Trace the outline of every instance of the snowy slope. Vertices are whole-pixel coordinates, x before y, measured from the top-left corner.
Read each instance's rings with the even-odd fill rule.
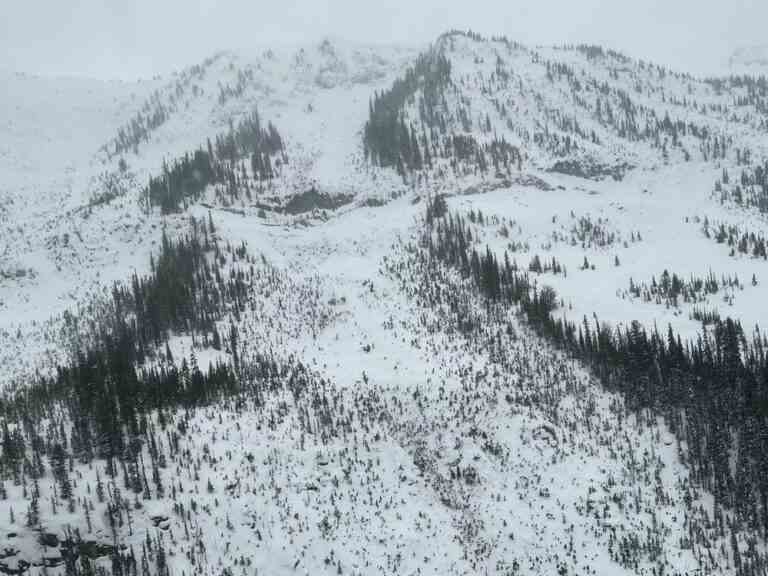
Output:
[[[530,49],[504,39],[490,41],[452,32],[440,38],[433,49],[451,62],[451,80],[438,107],[448,125],[448,138],[424,122],[422,90],[418,90],[402,110],[407,122],[428,135],[436,160],[428,172],[427,189],[452,195],[471,195],[451,203],[465,213],[479,208],[486,217],[483,239],[497,248],[500,259],[505,250],[524,269],[537,254],[542,261],[556,260],[567,269],[565,275],[542,274],[538,283],[555,287],[565,302],[563,313],[576,322],[594,313],[616,326],[637,319],[665,330],[668,323],[688,337],[700,332],[703,324],[692,317],[695,308],[741,319],[747,331],[768,321],[761,303],[765,259],[737,253],[705,236],[702,224],[705,218],[760,235],[767,233],[764,213],[724,197],[720,189],[730,190],[739,185],[737,173],[751,173],[765,156],[766,88],[759,79],[750,84],[734,78],[704,81],[596,47]],[[520,167],[478,169],[476,164],[438,158],[442,147],[450,148],[450,136],[472,136],[481,147],[501,138],[520,148],[524,157]],[[637,297],[630,292],[630,283],[651,286],[666,270],[686,280],[714,274],[721,282],[720,291],[668,307],[665,299]],[[728,186],[720,183],[725,171],[733,175]],[[736,280],[739,286],[722,286],[722,279]],[[591,268],[580,271],[586,257]],[[490,194],[474,195],[483,190],[495,190]]]
[[[302,392],[285,373],[263,396],[149,413],[136,459],[148,464],[143,486],[135,487],[133,467],[108,480],[103,460],[81,461],[69,440],[74,498],[62,499],[49,452],[36,488],[27,471],[18,479],[3,468],[6,499],[0,500],[0,571],[10,574],[65,572],[68,529],[78,529],[95,564],[108,569],[117,549],[145,574],[660,574],[735,574],[736,550],[766,554],[757,528],[726,529],[711,494],[691,479],[682,445],[658,417],[630,411],[620,396],[603,390],[580,363],[540,339],[515,314],[485,305],[466,280],[434,263],[424,264],[418,246],[428,196],[446,194],[449,209],[473,219],[477,242],[527,268],[536,255],[545,264],[555,258],[567,273],[531,272],[539,285],[552,285],[563,302],[556,313],[576,322],[594,315],[614,326],[637,320],[693,338],[705,328],[693,310],[704,309],[740,319],[746,330],[768,324],[761,283],[768,282],[768,261],[736,252],[704,233],[703,219],[768,236],[765,216],[714,191],[726,168],[735,184],[747,149],[755,165],[767,155],[762,87],[729,80],[704,81],[591,47],[530,48],[507,41],[447,33],[428,48],[451,62],[450,81],[439,104],[447,125],[441,136],[420,115],[421,84],[399,112],[433,150],[434,166],[406,173],[369,163],[362,144],[370,103],[412,64],[417,54],[409,48],[352,46],[339,41],[248,56],[222,52],[165,80],[133,84],[3,76],[0,154],[0,383],[25,387],[36,373],[56,373],[109,298],[112,285],[148,272],[164,231],[173,238],[189,230],[191,217],[213,223],[221,246],[244,246],[248,267],[222,251],[223,275],[250,267],[247,313],[233,312],[217,321],[222,334],[235,325],[241,348],[227,338],[219,351],[188,334],[172,334],[167,348],[175,358],[193,358],[203,367],[268,350],[294,374],[310,374]],[[186,210],[165,215],[142,204],[147,180],[255,110],[282,133],[288,161],[255,197],[222,202],[213,189]],[[651,285],[666,269],[682,277],[738,277],[740,283],[676,306],[630,293],[630,283]],[[483,171],[471,162],[451,163],[447,134],[471,136],[482,146],[502,138],[522,152],[520,164]],[[340,208],[287,213],[282,207],[309,189],[346,200]],[[72,418],[63,407],[37,421],[39,438],[67,438]],[[39,491],[40,526],[25,522],[34,491]]]
[[[146,270],[150,252],[160,239],[161,221],[147,218],[138,201],[149,176],[159,173],[163,164],[195,149],[256,109],[285,133],[291,165],[269,195],[279,196],[316,186],[332,193],[358,193],[363,170],[346,168],[362,162],[356,134],[365,118],[369,93],[388,84],[411,51],[394,48],[381,54],[365,47],[333,46],[327,42],[318,46],[267,52],[244,62],[234,54],[222,53],[177,74],[171,81],[135,84],[103,84],[77,80],[50,80],[7,76],[7,148],[3,156],[2,244],[0,248],[0,327],[18,346],[57,347],[58,330],[37,325],[78,304],[85,304],[115,281],[127,279],[132,269]],[[116,147],[121,134],[140,134],[133,146]],[[27,356],[19,357],[14,346],[5,361],[27,363]],[[387,197],[396,185],[388,184],[369,194]],[[26,336],[16,339],[19,328]],[[117,166],[124,159],[126,171]]]

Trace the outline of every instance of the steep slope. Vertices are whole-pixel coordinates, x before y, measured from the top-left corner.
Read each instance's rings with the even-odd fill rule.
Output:
[[[247,58],[225,52],[180,74],[177,79],[152,95],[144,104],[141,111],[105,146],[103,153],[113,161],[120,157],[138,174],[157,174],[161,168],[160,160],[177,158],[227,130],[229,125],[257,110],[260,114],[274,124],[285,140],[291,167],[267,190],[270,195],[294,194],[296,190],[308,189],[312,184],[334,191],[347,192],[356,186],[354,163],[360,152],[355,137],[365,116],[368,97],[373,91],[387,86],[402,67],[414,55],[411,50],[392,48],[376,49],[326,41],[318,45],[295,49],[269,50],[255,57]]]
[[[742,318],[749,329],[768,320],[759,304],[764,259],[759,245],[765,207],[765,82],[747,77],[700,80],[593,46],[530,49],[505,39],[487,40],[471,34],[446,33],[390,90],[374,98],[363,143],[374,164],[398,173],[414,185],[453,195],[498,189],[497,193],[467,200],[466,207],[477,206],[487,218],[483,237],[527,269],[535,258],[547,264],[531,268],[538,274],[548,272],[554,257],[558,274],[544,274],[542,281],[557,288],[572,320],[596,314],[618,325],[638,318],[649,326],[670,324],[690,337],[716,315]],[[718,245],[706,222],[734,230],[726,248]],[[653,286],[674,273],[686,285],[670,294]],[[717,279],[711,289],[695,288],[711,275]],[[746,235],[740,251],[736,245]]]
[[[399,84],[374,102],[369,125],[368,146],[381,164],[392,164],[399,152],[405,165],[411,168],[417,142],[419,157],[453,158],[492,175],[494,171],[479,152],[502,140],[523,152],[525,166],[591,178],[613,177],[619,180],[630,167],[648,168],[683,161],[723,159],[749,148],[755,158],[765,153],[761,132],[765,127],[765,87],[757,80],[733,78],[704,81],[593,46],[531,49],[505,39],[487,40],[470,34],[450,33],[441,37]],[[405,139],[395,130],[387,131],[391,123],[397,123],[416,138]]]
[[[315,46],[266,52],[248,60],[224,52],[181,72],[168,82],[96,85],[83,81],[47,81],[12,77],[7,78],[10,115],[8,149],[3,170],[8,175],[3,193],[3,242],[0,251],[0,328],[13,345],[5,349],[6,379],[14,376],[13,366],[20,364],[33,373],[37,356],[61,348],[58,323],[44,327],[39,324],[75,305],[85,305],[118,280],[126,279],[132,269],[146,270],[150,252],[158,247],[162,227],[187,226],[183,219],[162,221],[146,212],[147,181],[218,137],[227,136],[238,123],[258,111],[266,123],[275,123],[282,137],[288,164],[267,182],[254,173],[250,156],[227,161],[228,173],[239,177],[235,187],[227,180],[216,190],[211,185],[207,201],[255,214],[265,206],[282,206],[290,197],[313,191],[344,200],[358,194],[388,197],[402,187],[385,178],[374,191],[364,168],[356,136],[364,117],[370,91],[387,85],[410,52],[403,49],[374,49],[325,43]],[[51,150],[40,149],[33,135],[42,128]],[[241,170],[253,184],[253,196],[240,182]],[[51,112],[50,118],[36,113],[37,109]]]

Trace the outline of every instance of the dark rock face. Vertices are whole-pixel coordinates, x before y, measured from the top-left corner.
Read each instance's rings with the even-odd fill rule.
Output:
[[[150,517],[154,526],[163,530],[168,530],[170,527],[170,522],[168,517],[163,515],[158,515]]]
[[[42,561],[34,563],[35,566],[44,566],[48,568],[54,568],[60,566],[64,564],[64,558],[60,555],[56,555],[54,556],[48,556],[43,558]]]
[[[20,552],[16,547],[8,546],[0,547],[0,575],[15,576],[20,576],[27,573],[32,566],[38,567],[55,568],[63,565],[69,559],[76,559],[82,556],[92,560],[113,555],[115,551],[114,546],[94,541],[86,541],[73,538],[69,536],[62,539],[55,533],[41,531],[37,535],[38,543],[45,548],[45,552],[39,557],[28,559],[20,557]],[[12,533],[5,536],[16,538],[17,533]]]
[[[57,535],[53,533],[41,532],[38,538],[40,544],[46,547],[59,547],[59,539]]]
[[[63,555],[73,554],[75,557],[84,556],[92,560],[111,555],[114,553],[114,548],[112,545],[100,543],[95,541],[75,541],[71,539],[67,539],[61,543],[61,547]]]
[[[20,575],[24,573],[28,570],[30,565],[27,561],[21,559],[15,563],[16,565],[14,568],[10,563],[0,562],[0,573],[6,574],[10,576]]]
[[[24,559],[18,558],[19,550],[12,547],[4,547],[0,553],[0,573],[12,576],[23,574],[28,570],[30,563]]]
[[[633,167],[626,163],[622,163],[614,165],[605,165],[589,159],[583,160],[561,160],[554,163],[549,169],[550,172],[555,172],[587,179],[597,180],[601,180],[607,177],[611,177],[617,181],[622,180],[627,172]]]
[[[377,198],[366,198],[362,203],[363,206],[368,207],[380,207],[385,205],[386,203],[385,201]]]
[[[307,191],[291,198],[284,208],[284,212],[293,215],[310,212],[316,209],[321,210],[334,210],[352,201],[354,197],[342,194],[334,196],[324,193],[318,192],[314,187]]]

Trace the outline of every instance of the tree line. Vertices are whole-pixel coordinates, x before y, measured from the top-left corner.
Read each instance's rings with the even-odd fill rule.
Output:
[[[459,105],[455,115],[459,120],[462,131],[456,131],[444,92],[451,86],[451,63],[442,51],[434,49],[420,55],[414,65],[408,69],[403,77],[396,80],[390,89],[375,93],[369,104],[369,116],[363,131],[363,147],[366,159],[375,166],[395,168],[401,176],[434,168],[438,159],[446,160],[452,170],[458,172],[471,170],[487,173],[493,168],[494,173],[508,173],[512,168],[521,169],[522,155],[519,149],[504,138],[494,135],[482,144],[471,132],[473,124],[469,110],[463,105]],[[494,133],[490,118],[486,115],[481,126],[484,133],[490,135]],[[416,117],[409,120],[406,108],[410,104],[416,105]]]
[[[636,321],[625,327],[613,328],[596,318],[577,324],[557,315],[557,294],[549,287],[540,288],[525,271],[514,270],[506,253],[501,261],[489,248],[479,253],[470,239],[473,235],[462,216],[449,213],[442,198],[430,201],[422,247],[430,256],[460,271],[464,277],[472,279],[479,292],[490,302],[518,308],[531,326],[554,344],[581,359],[608,390],[620,392],[633,409],[663,416],[670,428],[688,447],[684,455],[694,480],[714,495],[717,509],[734,511],[733,522],[760,531],[768,539],[768,353],[768,342],[758,329],[750,339],[737,320],[717,318],[710,329],[693,341],[683,342],[670,326],[664,335],[655,328],[649,331]]]
[[[216,137],[214,143],[209,139],[206,147],[202,147],[170,163],[164,162],[161,176],[151,177],[143,195],[147,208],[159,206],[163,214],[177,212],[186,208],[188,204],[199,200],[209,186],[216,185],[224,189],[224,194],[230,198],[238,198],[243,189],[250,198],[252,184],[271,181],[279,172],[280,166],[287,161],[282,136],[271,122],[264,126],[256,110],[235,126],[231,122],[227,133]],[[239,161],[248,159],[247,166],[251,171],[249,176],[245,165]]]

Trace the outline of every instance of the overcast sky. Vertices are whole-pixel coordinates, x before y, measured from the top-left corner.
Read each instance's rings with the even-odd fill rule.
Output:
[[[0,68],[41,74],[128,78],[145,77],[167,72],[197,62],[218,49],[246,49],[264,45],[308,43],[329,35],[354,41],[419,44],[431,41],[440,33],[451,28],[472,29],[487,35],[503,34],[528,44],[576,42],[598,43],[695,73],[710,73],[721,68],[733,48],[765,43],[765,26],[768,21],[768,0],[377,0],[131,0],[0,0],[4,8],[0,24]]]

